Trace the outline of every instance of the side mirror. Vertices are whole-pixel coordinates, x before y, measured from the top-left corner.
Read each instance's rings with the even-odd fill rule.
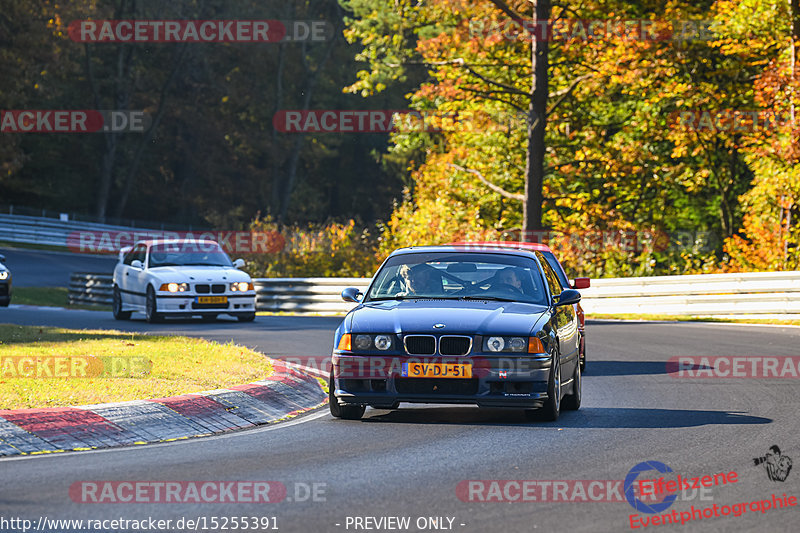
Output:
[[[353,287],[348,287],[342,291],[341,296],[343,300],[347,302],[358,303],[363,295],[357,288]]]
[[[6,259],[4,255],[0,254],[0,263],[5,263]]]
[[[130,265],[131,267],[139,269],[143,269],[143,263],[139,260],[133,260]]]
[[[236,259],[233,263],[234,268],[239,269],[240,269],[244,267],[246,263],[244,259],[238,258],[240,259]]]
[[[585,289],[590,287],[590,278],[584,277],[575,278],[572,283],[572,289]]]
[[[581,300],[581,295],[577,290],[571,289],[567,289],[562,291],[560,295],[554,298],[554,302],[553,306],[556,307],[575,304]]]

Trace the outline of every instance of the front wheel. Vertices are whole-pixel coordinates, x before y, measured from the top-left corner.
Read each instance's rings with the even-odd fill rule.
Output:
[[[152,286],[148,286],[146,296],[146,318],[147,322],[152,323],[156,323],[161,321],[161,315],[157,311],[157,302],[155,292]]]
[[[578,363],[573,374],[573,390],[572,394],[565,397],[563,403],[563,408],[566,410],[577,410],[581,407],[582,391],[582,371],[581,364]]]
[[[116,286],[114,286],[112,292],[112,311],[113,315],[116,320],[126,320],[130,319],[132,312],[130,311],[122,311],[122,300],[121,293],[120,289]]]
[[[351,405],[340,405],[334,393],[335,387],[333,369],[330,374],[329,385],[329,404],[331,415],[336,418],[340,418],[350,420],[360,420],[365,411],[365,406]]]
[[[256,314],[254,313],[251,313],[247,314],[237,315],[236,317],[239,322],[251,322],[255,320]]]
[[[544,421],[556,421],[560,415],[561,401],[561,370],[559,350],[556,345],[553,349],[551,370],[549,376],[547,389],[548,397],[543,406],[537,410],[526,410],[525,415],[529,419]]]

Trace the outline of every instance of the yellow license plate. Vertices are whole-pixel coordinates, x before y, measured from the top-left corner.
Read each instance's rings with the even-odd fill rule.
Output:
[[[422,363],[413,362],[409,363],[404,363],[402,369],[402,377],[443,378],[472,378],[472,365],[468,364],[444,363]]]
[[[228,301],[226,296],[198,296],[198,304],[227,304]]]

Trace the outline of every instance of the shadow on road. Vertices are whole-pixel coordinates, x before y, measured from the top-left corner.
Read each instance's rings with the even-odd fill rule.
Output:
[[[421,408],[409,407],[393,411],[377,410],[369,410],[362,422],[369,423],[443,424],[496,426],[522,426],[526,425],[545,428],[672,428],[695,427],[707,425],[737,425],[766,424],[771,423],[772,419],[735,412],[698,410],[612,407],[607,408],[595,407],[582,408],[579,412],[563,412],[557,422],[531,422],[525,419],[523,410],[501,409],[485,409],[466,407],[449,407]]]
[[[589,360],[587,363],[587,369],[584,373],[588,376],[616,376],[639,375],[647,375],[668,374],[667,361],[595,361]]]

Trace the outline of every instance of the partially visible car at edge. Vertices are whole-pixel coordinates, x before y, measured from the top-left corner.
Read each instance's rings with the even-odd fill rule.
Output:
[[[5,265],[6,259],[4,255],[0,255],[0,306],[6,307],[10,304],[12,295],[12,276],[10,270]]]
[[[256,313],[254,285],[249,275],[239,269],[246,263],[241,259],[232,262],[228,256],[216,242],[208,240],[188,241],[184,239],[166,240],[142,240],[120,255],[120,260],[114,269],[112,293],[112,310],[115,318],[119,320],[129,319],[133,312],[143,312],[148,322],[156,322],[166,317],[183,317],[198,316],[212,321],[220,314],[229,314],[241,321],[253,321]]]

